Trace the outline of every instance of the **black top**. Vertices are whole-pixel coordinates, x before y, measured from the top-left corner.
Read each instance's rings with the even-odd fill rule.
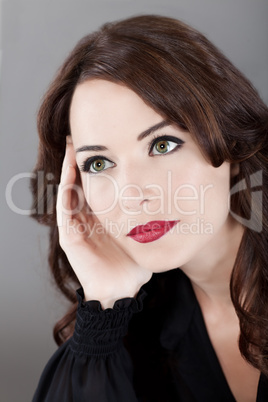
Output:
[[[210,402],[235,402],[207,333],[201,311],[189,280],[179,268],[162,274],[154,274],[152,280],[142,287],[136,298],[127,298],[116,301],[113,309],[102,310],[99,301],[83,302],[83,289],[78,290],[77,295],[79,301],[75,331],[73,337],[62,345],[51,358],[44,370],[32,402],[135,402],[139,401],[162,402],[189,401]],[[259,382],[257,402],[268,402],[268,381],[262,374]]]

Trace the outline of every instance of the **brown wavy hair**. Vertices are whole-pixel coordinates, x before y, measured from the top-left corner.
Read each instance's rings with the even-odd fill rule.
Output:
[[[246,226],[234,266],[230,286],[232,300],[240,321],[241,334],[239,344],[242,355],[254,366],[268,376],[268,278],[267,217],[268,199],[267,195],[268,173],[267,169],[268,119],[268,109],[250,83],[217,48],[201,34],[178,20],[160,16],[144,15],[106,24],[97,31],[81,39],[61,67],[44,97],[38,116],[38,128],[40,141],[38,160],[34,171],[36,175],[32,182],[34,218],[50,227],[50,243],[49,262],[53,276],[60,291],[70,300],[72,307],[62,320],[55,325],[54,332],[55,340],[59,345],[73,334],[76,309],[75,289],[80,285],[59,243],[55,209],[57,189],[65,150],[65,137],[70,134],[69,117],[70,104],[76,85],[88,79],[99,78],[125,85],[137,93],[150,107],[173,123],[187,130],[193,135],[209,163],[218,168],[224,161],[240,164],[239,173],[230,184],[243,183],[242,188],[231,197],[231,210],[244,219],[251,219],[251,224]],[[251,189],[253,175],[258,172],[261,178],[258,183],[259,187]],[[43,172],[44,182],[42,188],[37,180],[38,172]],[[254,198],[254,215],[252,219],[251,206]],[[254,191],[259,190],[259,197],[254,197]]]

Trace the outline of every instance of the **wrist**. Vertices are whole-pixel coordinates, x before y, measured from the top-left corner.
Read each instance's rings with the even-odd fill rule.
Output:
[[[84,301],[87,302],[92,301],[94,300],[99,302],[103,310],[110,308],[112,309],[113,308],[116,301],[127,298],[135,298],[135,297],[140,289],[133,291],[116,292],[113,294],[108,296],[100,295],[96,296],[96,293],[85,289],[83,289],[84,291]]]

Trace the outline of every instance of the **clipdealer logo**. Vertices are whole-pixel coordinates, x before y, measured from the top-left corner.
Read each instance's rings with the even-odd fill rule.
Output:
[[[41,214],[45,212],[52,215],[52,202],[44,202],[50,200],[57,196],[58,185],[53,184],[53,173],[47,173],[45,178],[44,172],[40,171],[35,174],[27,172],[17,174],[11,178],[7,184],[5,192],[6,201],[9,208],[14,212],[20,215],[29,216],[34,213]],[[237,183],[230,189],[228,203],[229,201],[229,211],[232,217],[244,226],[256,232],[261,233],[263,226],[263,193],[262,189],[263,181],[263,172],[260,170],[250,175],[249,180],[249,187],[245,179],[243,179]],[[47,200],[41,199],[36,210],[32,209],[22,209],[14,202],[13,191],[17,182],[25,179],[29,182],[30,179],[37,179],[37,187],[42,189],[46,180],[46,196]],[[171,206],[172,202],[176,202],[183,200],[190,203],[199,199],[199,208],[202,215],[205,213],[205,197],[206,193],[213,186],[209,185],[203,188],[202,186],[198,191],[190,185],[184,184],[176,190],[174,199],[168,198],[168,211],[171,210]],[[250,214],[249,220],[239,215],[231,210],[230,203],[231,197],[236,194],[246,190],[250,190],[251,197]],[[114,182],[115,192],[114,203],[106,210],[99,213],[108,213],[115,205],[117,198],[122,201],[120,205],[125,213],[122,202],[124,199],[124,192],[126,188],[119,190]],[[158,188],[156,185],[149,185],[156,187],[159,192],[158,198],[161,202],[164,198],[164,191],[170,192],[171,177],[169,172],[167,179],[167,189]],[[180,191],[186,188],[193,190],[191,197],[180,196]],[[161,213],[164,206],[162,201],[161,208],[157,211],[146,211],[148,214]],[[179,210],[180,213],[187,215],[194,215],[197,211],[193,210],[189,212]],[[83,190],[77,186],[74,190],[79,194]],[[126,212],[131,215],[131,210]],[[74,211],[69,211],[69,213],[74,213]]]
[[[230,213],[236,221],[240,222],[244,226],[256,232],[260,233],[262,230],[263,224],[262,226],[263,206],[263,191],[259,189],[262,187],[263,181],[263,175],[261,170],[250,175],[249,181],[250,185],[251,201],[251,205],[250,209],[251,215],[249,219],[244,218],[240,216],[235,213],[229,208]],[[231,188],[230,192],[230,196],[229,201],[231,196],[235,194],[248,189],[248,187],[245,179],[243,179],[237,183]]]

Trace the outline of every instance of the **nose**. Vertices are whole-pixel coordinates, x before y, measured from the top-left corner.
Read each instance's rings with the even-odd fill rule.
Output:
[[[142,210],[147,211],[150,207],[152,203],[153,205],[156,201],[157,195],[159,199],[159,194],[156,194],[156,185],[152,184],[154,183],[152,172],[146,173],[146,169],[133,169],[133,167],[128,171],[126,168],[125,173],[123,178],[122,178],[119,195],[119,202],[121,209],[125,212],[135,214],[140,214]],[[127,175],[126,172],[130,172]]]
[[[122,209],[126,209],[129,212],[138,213],[142,210],[143,204],[150,201],[148,197],[148,194],[146,195],[145,196],[143,188],[136,184],[128,184],[121,188],[119,198],[119,202],[121,205]]]

